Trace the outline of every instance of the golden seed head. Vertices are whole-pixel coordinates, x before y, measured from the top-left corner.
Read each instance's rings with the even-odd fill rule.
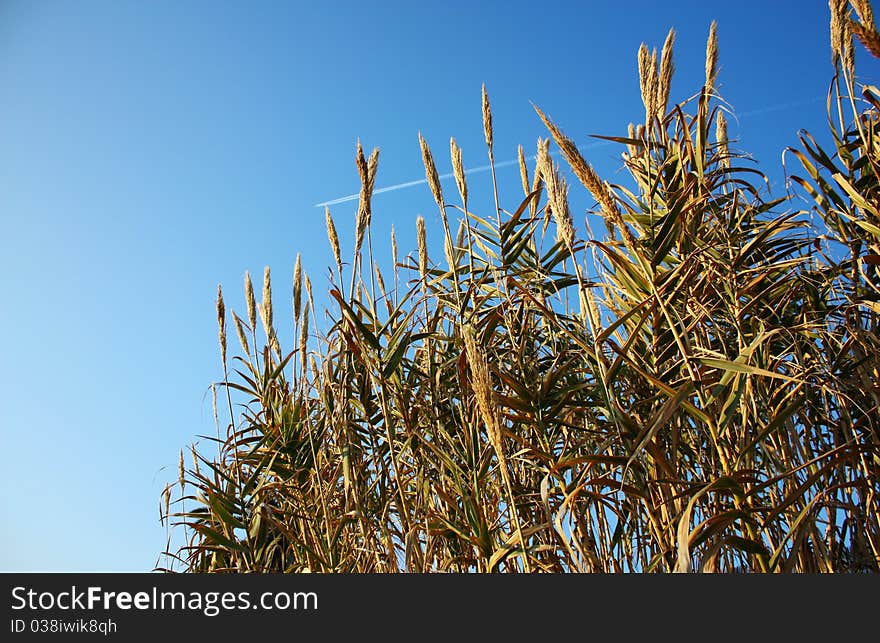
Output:
[[[307,273],[304,278],[309,303],[313,311],[315,307],[312,290],[312,286],[311,281]]]
[[[723,166],[727,166],[729,161],[728,134],[727,122],[723,112],[719,111],[716,123],[716,141],[719,147],[720,162]]]
[[[452,241],[449,235],[444,235],[444,254],[448,265],[451,271],[456,264],[454,257],[454,250],[452,245]]]
[[[717,39],[717,24],[714,20],[711,24],[709,36],[707,42],[705,70],[706,80],[706,86],[707,92],[711,93],[715,88],[717,77],[717,64],[718,60]]]
[[[537,141],[536,162],[533,178],[531,192],[537,192],[536,196],[532,201],[530,210],[533,216],[537,212],[538,204],[540,201],[543,189],[543,179],[541,170],[546,163],[545,157],[549,158],[549,138],[543,139],[539,137]],[[545,233],[549,222],[549,216],[545,216],[544,222],[542,228],[542,233]],[[544,215],[550,215],[546,211]]]
[[[548,199],[557,228],[558,239],[564,243],[569,250],[573,250],[574,236],[573,222],[570,214],[567,197],[568,187],[565,182],[560,176],[557,168],[547,154],[542,159],[543,163],[541,171],[547,191]]]
[[[538,114],[550,131],[555,141],[562,151],[570,167],[581,182],[599,203],[607,220],[619,229],[625,243],[631,252],[635,252],[636,240],[623,220],[615,201],[613,193],[607,183],[600,180],[594,169],[584,160],[573,141],[564,135],[559,128],[548,119],[539,108],[535,107]]]
[[[183,493],[185,488],[186,477],[183,452],[181,448],[179,455],[179,461],[178,465],[179,475],[179,484],[181,488],[181,493]]]
[[[670,29],[662,50],[660,64],[660,70],[657,93],[657,108],[660,112],[661,117],[667,112],[671,86],[671,82],[674,71],[673,54],[673,49],[675,38],[675,33],[674,29]]]
[[[639,150],[638,146],[632,143],[627,143],[627,149],[629,158],[635,158],[638,154]],[[633,123],[629,123],[627,131],[627,137],[635,141],[637,133],[635,125]]]
[[[493,130],[491,109],[485,84],[482,85],[482,109],[484,132],[486,143],[491,156],[493,152]]]
[[[368,160],[364,156],[363,149],[359,140],[357,146],[356,163],[361,183],[361,188],[359,196],[359,203],[356,221],[356,233],[355,254],[359,254],[364,235],[371,222],[371,199],[374,187],[378,164],[379,148],[374,148]]]
[[[221,285],[218,285],[216,306],[219,334],[219,341],[221,349],[221,355],[222,363],[225,369],[227,358],[227,342],[225,326],[226,317],[225,314],[225,307],[222,294],[222,289]]]
[[[392,223],[391,230],[391,239],[392,261],[393,266],[395,271],[397,270],[398,260],[398,247],[396,237],[395,229]]]
[[[334,222],[330,212],[329,207],[325,207],[325,215],[328,238],[340,276],[342,271],[342,264],[339,240]]]
[[[301,368],[301,372],[305,377],[307,362],[307,348],[309,329],[309,307],[306,307],[303,312],[303,322],[299,342]]]
[[[861,23],[868,27],[875,27],[875,21],[870,0],[851,0],[851,4],[855,11]]]
[[[490,442],[495,449],[497,453],[501,454],[501,438],[493,389],[487,360],[485,355],[478,345],[473,330],[465,324],[461,329],[465,347],[465,351],[471,373],[471,383],[479,414],[486,426]]]
[[[297,321],[300,316],[302,289],[302,278],[301,257],[299,253],[297,253],[294,269],[293,286],[293,308],[294,320]]]
[[[256,327],[256,305],[253,286],[249,272],[245,271],[245,292],[247,307],[247,311],[250,328],[253,331]]]
[[[426,242],[426,234],[424,218],[419,214],[416,221],[417,227],[418,259],[420,277],[424,280],[427,274],[428,256]]]
[[[191,446],[191,453],[194,471],[197,476],[200,475],[199,459],[196,448],[194,442]]]
[[[587,302],[587,310],[590,317],[590,322],[594,330],[598,333],[601,327],[601,316],[593,293],[592,288],[587,288],[585,293]]]
[[[441,213],[444,212],[444,203],[439,178],[430,148],[425,140],[419,132],[419,141],[422,154],[423,162],[426,172],[426,178],[436,203],[440,209]]]
[[[829,0],[830,18],[830,44],[832,52],[832,63],[836,65],[838,60],[842,59],[846,9],[848,4],[847,0]]]
[[[163,495],[164,499],[164,503],[165,513],[166,519],[170,514],[171,492],[172,484],[167,482]]]
[[[377,280],[381,295],[384,297],[388,294],[387,293],[385,286],[384,280],[382,276],[381,271],[377,264],[375,267],[375,272]]]
[[[464,169],[463,168],[462,153],[454,138],[450,138],[450,150],[451,158],[455,180],[463,203],[467,203],[467,198],[468,192]]]
[[[366,187],[368,183],[368,173],[367,162],[360,141],[357,142],[356,163],[361,182],[358,209],[356,213],[355,246],[355,256],[359,253],[368,222],[369,212],[368,204],[369,202],[366,196]]]
[[[522,145],[518,145],[518,160],[522,185],[524,192],[524,196],[528,196],[530,193],[530,186],[525,157]]]
[[[639,74],[639,81],[641,96],[646,113],[646,122],[650,117],[650,106],[653,99],[651,88],[651,83],[652,71],[650,68],[650,55],[648,47],[645,43],[642,43],[639,48],[637,57]]]
[[[250,350],[249,345],[243,326],[242,321],[234,311],[232,312],[233,318],[238,338],[243,349],[248,356],[250,356]]]
[[[854,54],[852,46],[853,34],[874,57],[880,58],[880,32],[878,32],[872,8],[869,0],[852,0],[851,4],[857,14],[858,22],[847,17],[848,39],[848,52],[846,45],[844,49],[844,60],[851,75],[854,71]]]
[[[261,314],[262,320],[267,337],[270,341],[274,334],[273,329],[274,329],[272,299],[270,269],[268,265],[264,269],[264,275],[262,297],[262,301],[259,309]]]

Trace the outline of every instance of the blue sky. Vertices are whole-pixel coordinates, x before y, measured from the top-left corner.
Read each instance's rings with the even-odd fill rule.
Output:
[[[518,143],[532,153],[537,137],[547,135],[530,104],[537,104],[580,144],[590,144],[589,134],[620,134],[642,115],[635,55],[641,41],[660,47],[669,27],[677,28],[673,101],[698,92],[710,20],[719,21],[720,91],[739,115],[729,129],[782,190],[780,156],[801,127],[824,134],[824,99],[831,76],[827,4],[821,1],[723,2],[336,2],[33,2],[8,0],[0,4],[0,302],[0,435],[5,456],[0,475],[0,571],[148,571],[166,542],[158,517],[158,499],[166,481],[176,479],[177,453],[200,434],[213,434],[209,385],[221,376],[214,307],[216,284],[223,283],[228,307],[241,311],[244,270],[259,278],[265,265],[272,266],[277,321],[290,309],[289,285],[298,251],[321,303],[331,260],[319,203],[358,191],[354,144],[382,148],[376,188],[423,178],[417,135],[420,130],[432,146],[441,172],[449,171],[448,137],[457,137],[467,168],[486,164],[479,91],[485,81],[492,102],[497,160],[514,159]],[[415,216],[423,212],[437,238],[439,223],[426,185],[376,195],[373,207],[374,239],[385,239],[394,224],[403,255],[414,247]],[[619,176],[619,148],[599,145],[584,152],[607,179]],[[352,251],[354,202],[332,208],[346,256]],[[498,171],[503,206],[515,208],[521,197],[517,169]],[[486,174],[474,175],[472,207],[490,210]],[[877,65],[860,57],[859,73],[876,80]]]

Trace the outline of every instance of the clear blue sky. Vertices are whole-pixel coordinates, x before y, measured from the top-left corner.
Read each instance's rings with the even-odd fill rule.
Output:
[[[220,376],[214,305],[216,285],[223,283],[228,305],[240,311],[242,274],[273,267],[276,321],[290,309],[289,286],[297,251],[320,296],[331,260],[319,203],[358,191],[354,143],[382,147],[377,188],[424,177],[416,134],[421,131],[432,146],[442,173],[449,170],[448,141],[454,135],[463,149],[466,168],[485,164],[479,89],[486,82],[493,106],[497,160],[513,159],[520,142],[530,153],[544,130],[530,104],[537,103],[581,145],[593,134],[620,134],[642,115],[635,57],[641,41],[660,47],[670,25],[678,31],[673,101],[695,93],[702,82],[705,41],[711,19],[719,20],[721,92],[742,117],[730,129],[779,184],[781,152],[801,127],[824,133],[824,98],[831,75],[827,3],[821,0],[750,2],[337,2],[39,2],[6,0],[0,6],[0,433],[4,456],[0,476],[0,571],[147,571],[166,542],[157,507],[163,484],[176,477],[177,451],[201,434],[214,434],[208,386]],[[383,246],[394,223],[403,255],[413,247],[415,214],[426,214],[430,237],[439,227],[428,188],[424,184],[374,198],[374,238]],[[606,145],[586,152],[605,177],[615,180],[620,150]],[[352,249],[354,202],[332,208],[347,257]],[[499,169],[503,204],[513,209],[521,198],[517,169]],[[876,81],[878,68],[860,57],[860,72]],[[473,190],[485,196],[487,176],[473,175]]]

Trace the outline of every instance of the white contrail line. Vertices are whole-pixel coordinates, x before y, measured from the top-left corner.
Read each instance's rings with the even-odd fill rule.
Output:
[[[427,183],[427,179],[418,179],[376,189],[373,191],[373,195],[394,191]],[[360,193],[356,193],[316,204],[314,207],[324,207],[357,200]],[[492,169],[492,165],[484,165],[464,170],[466,175],[470,175],[485,172]],[[581,151],[611,144],[611,141],[601,141],[595,143],[587,144],[577,147]],[[494,168],[499,168],[514,165],[519,163],[519,159],[514,159],[494,163]],[[453,173],[447,173],[438,176],[439,180],[444,180],[455,177]],[[533,161],[537,159],[536,155],[526,156],[526,160]],[[550,156],[557,156],[559,152],[551,152]]]
[[[743,112],[738,114],[734,113],[737,118],[741,118],[794,108],[824,100],[822,96],[813,98],[778,104]],[[377,194],[394,191],[427,183],[427,179],[423,178],[374,189],[373,194]],[[324,207],[353,201],[359,199],[359,192],[324,202],[318,203],[313,207]],[[612,144],[612,141],[599,141],[577,147],[582,151]],[[477,174],[491,170],[492,165],[484,165],[465,170],[465,175]],[[505,167],[518,164],[518,158],[495,163],[495,168]],[[440,181],[454,177],[454,173],[447,173],[439,176]],[[535,155],[525,157],[530,161],[537,160]],[[559,152],[551,152],[550,156],[558,156]]]

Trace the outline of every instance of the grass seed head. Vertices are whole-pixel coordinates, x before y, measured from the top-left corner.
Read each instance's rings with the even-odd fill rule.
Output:
[[[260,309],[262,320],[267,337],[270,341],[274,333],[273,331],[274,327],[271,284],[270,267],[265,266],[264,271],[262,298]]]
[[[330,212],[329,207],[325,207],[325,218],[328,238],[337,268],[341,278],[342,266],[341,253],[338,235],[333,219]]]
[[[530,194],[530,186],[528,174],[528,170],[522,145],[518,145],[518,160],[520,172],[521,183],[526,197]]]
[[[250,349],[242,321],[234,311],[232,313],[237,335],[242,348],[249,357],[250,355]]]
[[[467,202],[468,191],[462,159],[462,153],[454,138],[450,138],[450,150],[451,158],[455,180],[463,203]]]
[[[225,369],[227,359],[227,350],[226,323],[225,306],[223,298],[221,285],[218,285],[216,307],[217,313],[219,341],[221,349],[221,353],[222,363]]]
[[[253,286],[249,272],[246,270],[244,280],[245,293],[247,308],[248,320],[250,325],[250,329],[254,331],[256,327],[256,320],[257,316],[256,311],[256,305]]]
[[[674,73],[673,53],[673,49],[675,38],[675,33],[674,29],[670,29],[662,50],[660,64],[660,70],[657,94],[657,107],[662,117],[667,111],[670,93],[672,77]]]
[[[728,142],[728,130],[726,118],[723,113],[719,110],[716,123],[716,141],[719,147],[720,163],[725,166],[727,166],[729,153]]]
[[[302,277],[301,258],[299,253],[297,253],[294,269],[293,286],[293,306],[294,320],[297,321],[300,317],[302,286]]]
[[[851,0],[859,21],[849,20],[848,25],[850,31],[874,57],[880,58],[880,36],[878,32],[872,8],[869,0]],[[852,73],[854,66],[851,36],[849,39],[850,53],[844,47],[845,57],[849,62],[849,69]]]
[[[424,165],[426,173],[426,178],[435,201],[442,212],[444,211],[444,204],[442,191],[436,166],[430,149],[427,143],[419,132],[419,141]]]
[[[427,275],[428,257],[426,242],[426,237],[425,222],[423,217],[419,215],[416,220],[417,228],[418,258],[420,276],[423,281]]]
[[[709,36],[707,42],[705,68],[705,82],[707,93],[714,91],[717,79],[718,67],[717,69],[718,59],[717,24],[714,20],[710,26]]]
[[[491,156],[493,153],[493,129],[491,108],[485,84],[482,85],[482,109],[484,132],[486,143]]]
[[[392,265],[396,273],[398,262],[398,248],[395,230],[393,223],[391,229],[391,239],[392,261]]]
[[[178,471],[179,475],[179,483],[181,490],[182,495],[185,489],[186,478],[186,474],[184,462],[183,450],[181,449],[179,453]]]

